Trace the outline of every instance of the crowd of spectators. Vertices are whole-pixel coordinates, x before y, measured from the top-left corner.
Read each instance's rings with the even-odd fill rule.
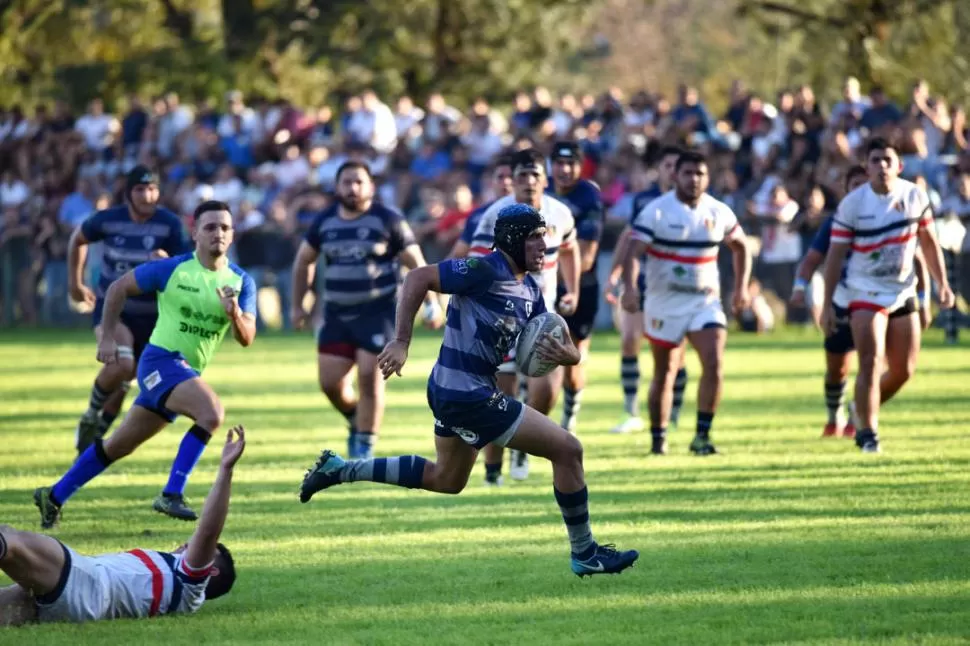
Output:
[[[542,87],[515,95],[510,111],[502,111],[481,98],[462,110],[437,93],[420,106],[406,96],[390,101],[370,91],[348,98],[340,108],[301,109],[284,100],[272,101],[231,91],[220,106],[210,101],[187,106],[174,92],[145,102],[136,95],[113,107],[95,99],[80,116],[62,102],[26,113],[19,106],[0,110],[0,295],[3,325],[77,324],[80,318],[68,308],[66,246],[71,230],[93,211],[122,201],[123,174],[138,162],[156,169],[162,179],[162,203],[188,221],[194,206],[204,199],[228,201],[237,219],[235,259],[264,286],[277,289],[284,317],[289,310],[289,269],[298,241],[315,214],[330,203],[336,168],[347,159],[366,159],[378,181],[379,199],[405,212],[429,261],[441,260],[460,233],[465,218],[479,204],[491,198],[485,176],[491,160],[503,149],[533,146],[543,150],[557,139],[575,139],[584,151],[583,174],[599,184],[609,213],[605,250],[630,216],[632,195],[653,183],[656,151],[666,143],[691,146],[709,154],[712,193],[733,207],[755,242],[757,285],[787,303],[796,265],[823,218],[833,211],[843,193],[843,176],[867,136],[888,135],[899,143],[904,163],[903,176],[927,186],[939,216],[970,219],[970,136],[965,111],[917,80],[907,103],[894,104],[878,86],[863,94],[858,80],[847,78],[839,102],[824,107],[809,86],[782,89],[774,96],[762,96],[734,82],[724,114],[715,117],[693,87],[681,86],[673,98],[643,90],[628,96],[616,87],[600,94],[554,94]],[[949,250],[970,262],[970,238]],[[787,311],[789,321],[806,320],[803,312]],[[970,291],[966,278],[958,288],[967,300]]]

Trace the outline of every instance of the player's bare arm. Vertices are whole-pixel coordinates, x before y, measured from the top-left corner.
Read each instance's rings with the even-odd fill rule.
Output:
[[[231,323],[231,331],[237,342],[244,347],[248,347],[253,343],[256,333],[256,319],[254,315],[243,312],[238,303],[239,292],[228,285],[221,290],[216,290],[222,305]]]
[[[129,271],[120,278],[110,285],[105,296],[102,324],[102,333],[97,352],[98,361],[109,364],[117,360],[117,345],[115,339],[116,329],[120,322],[121,313],[128,298],[142,293],[135,278],[133,271]]]
[[[599,249],[599,242],[591,240],[580,240],[578,243],[581,272],[585,273],[591,270],[595,262]]]
[[[437,300],[433,294],[429,293],[424,297],[424,325],[432,329],[439,329],[442,323],[441,318],[441,308]],[[426,266],[426,262],[418,244],[413,244],[407,246],[399,255],[399,260],[409,271]]]
[[[562,314],[568,316],[575,312],[579,295],[579,284],[581,273],[581,260],[579,247],[574,240],[564,244],[560,249],[560,271],[564,282],[565,292],[560,299],[559,309]]]
[[[790,301],[794,306],[804,306],[805,302],[805,294],[806,288],[815,272],[824,261],[825,256],[814,249],[809,249],[798,266],[796,273],[796,280]]]
[[[921,226],[918,231],[919,246],[929,273],[938,286],[940,304],[943,309],[951,309],[955,304],[955,297],[947,279],[942,251],[932,226]]]
[[[744,232],[738,226],[737,233],[725,242],[732,253],[735,281],[732,305],[737,313],[745,309],[749,305],[750,299],[748,289],[752,267],[752,261],[750,252]]]
[[[823,331],[828,335],[835,334],[836,322],[833,307],[833,297],[841,275],[849,249],[849,244],[833,240],[826,256],[823,275],[824,279],[824,296],[821,322]]]
[[[198,524],[187,546],[185,557],[188,566],[194,570],[204,569],[212,563],[216,554],[218,541],[223,530],[229,507],[234,466],[242,455],[245,447],[245,433],[243,425],[229,428],[223,450],[219,469],[214,483],[205,502]]]
[[[299,329],[304,326],[308,315],[303,306],[303,301],[312,282],[316,264],[319,255],[318,251],[305,241],[301,241],[292,268],[292,292],[291,319],[295,328]]]
[[[396,312],[395,337],[378,356],[378,366],[386,380],[393,374],[401,375],[401,370],[407,359],[408,350],[412,336],[415,318],[424,300],[428,297],[429,291],[440,292],[441,288],[438,265],[426,265],[408,272],[401,288]]]
[[[648,246],[646,242],[631,237],[623,260],[622,269],[622,279],[623,291],[621,305],[627,312],[634,313],[640,310],[639,293],[635,286],[634,282],[636,274],[635,269],[636,258],[641,257],[646,251]]]
[[[86,260],[89,243],[82,230],[81,226],[77,226],[71,235],[68,244],[67,254],[69,295],[76,302],[94,306],[96,299],[94,292],[83,283],[83,272]]]

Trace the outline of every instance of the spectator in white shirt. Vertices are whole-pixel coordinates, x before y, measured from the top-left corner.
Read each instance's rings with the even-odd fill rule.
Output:
[[[791,296],[797,265],[802,255],[802,240],[797,231],[792,231],[790,225],[799,210],[798,203],[790,197],[786,188],[782,183],[777,183],[771,188],[767,202],[756,202],[754,206],[754,214],[762,220],[762,234],[761,249],[758,261],[758,277],[767,289],[774,292],[787,306]]]
[[[309,162],[302,154],[298,145],[293,144],[286,147],[283,157],[280,162],[276,165],[275,174],[276,181],[281,189],[286,190],[305,182],[309,176],[310,168]]]
[[[555,137],[559,139],[569,138],[577,121],[577,115],[582,116],[574,94],[565,94],[560,99],[559,109],[555,110],[551,119],[555,129]]]
[[[434,93],[429,98],[427,106],[428,110],[422,125],[423,129],[424,140],[436,144],[443,143],[451,134],[456,125],[461,121],[462,115],[457,109],[447,104],[443,96],[439,93]]]
[[[490,130],[490,123],[487,116],[480,116],[472,118],[470,131],[461,138],[462,143],[468,150],[469,169],[475,176],[479,176],[488,166],[493,158],[502,150],[503,146],[501,137]]]
[[[16,208],[21,206],[30,198],[31,194],[29,186],[18,178],[12,170],[6,170],[3,174],[0,183],[0,208]]]
[[[216,173],[215,180],[212,185],[213,199],[227,203],[233,212],[237,210],[243,197],[243,184],[236,175],[233,168],[230,164],[223,164]]]
[[[407,140],[414,138],[415,134],[415,127],[420,124],[425,115],[424,111],[419,107],[415,106],[411,97],[404,95],[399,98],[396,105],[395,118],[396,130],[398,139]]]
[[[88,112],[80,117],[75,124],[75,130],[81,134],[88,149],[96,153],[102,153],[112,146],[115,134],[120,130],[120,124],[113,116],[104,112],[104,106],[100,97],[91,101]]]
[[[230,137],[236,134],[236,125],[233,119],[234,114],[240,116],[242,128],[247,132],[254,132],[259,126],[257,114],[243,102],[243,96],[241,92],[236,89],[226,94],[227,109],[227,113],[222,116],[218,124],[217,130],[219,137]]]
[[[394,114],[388,106],[382,102],[371,89],[362,94],[362,111],[365,115],[366,122],[369,130],[362,138],[362,142],[368,144],[381,155],[386,155],[392,153],[397,144],[398,136],[397,124]]]

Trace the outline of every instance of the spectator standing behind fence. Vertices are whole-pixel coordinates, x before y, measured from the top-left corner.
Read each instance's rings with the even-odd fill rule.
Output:
[[[767,201],[760,203],[755,201],[752,212],[761,220],[762,244],[757,266],[757,277],[765,288],[773,292],[785,305],[787,314],[786,321],[791,322],[791,312],[788,308],[797,264],[801,257],[801,239],[798,233],[790,230],[790,226],[799,209],[797,202],[791,199],[785,186],[779,183],[771,189]]]

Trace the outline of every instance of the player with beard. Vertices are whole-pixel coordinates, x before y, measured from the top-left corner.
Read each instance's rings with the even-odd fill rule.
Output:
[[[493,165],[491,178],[492,186],[493,200],[475,209],[466,220],[461,236],[455,243],[448,258],[463,258],[469,255],[475,231],[484,213],[498,200],[513,193],[512,168],[512,155],[502,155],[496,159]]]
[[[368,165],[357,161],[347,161],[339,168],[336,177],[337,201],[317,216],[299,247],[293,266],[293,323],[301,328],[308,317],[302,305],[319,256],[325,259],[320,283],[323,291],[323,322],[317,336],[319,385],[329,401],[345,418],[349,426],[348,453],[351,458],[369,458],[384,415],[384,382],[377,369],[377,356],[392,336],[401,264],[410,270],[426,265],[422,253],[407,222],[401,214],[375,201],[375,186]],[[436,326],[441,318],[438,302],[429,295],[424,312],[425,324]],[[357,365],[358,397],[353,392],[351,371]]]
[[[183,227],[177,215],[158,206],[159,192],[157,177],[145,166],[136,166],[126,175],[125,204],[97,212],[88,218],[73,232],[68,245],[68,268],[69,290],[73,300],[93,307],[93,324],[96,338],[99,344],[103,334],[103,315],[105,294],[111,283],[132,269],[149,260],[175,256],[188,250],[188,245]],[[118,360],[101,368],[93,384],[87,409],[77,424],[75,442],[78,455],[82,454],[95,439],[103,436],[117,417],[135,374],[136,364],[153,330],[157,317],[156,295],[149,293],[128,300],[115,331],[118,348]],[[84,284],[83,276],[88,244],[102,243],[102,265],[98,283],[94,291]]]
[[[580,178],[582,167],[582,158],[580,148],[575,142],[563,141],[554,144],[551,157],[553,181],[546,191],[570,208],[575,219],[581,269],[578,304],[575,312],[565,318],[573,342],[580,351],[584,359],[588,356],[592,331],[599,305],[600,289],[597,274],[597,259],[600,241],[603,231],[605,214],[599,188],[592,182]],[[575,432],[585,383],[585,370],[581,361],[578,365],[564,367],[563,386],[563,415],[561,424],[567,431]],[[561,284],[558,291],[565,294],[565,289]]]
[[[621,336],[621,381],[624,398],[624,419],[610,431],[617,434],[643,431],[644,424],[639,412],[639,392],[641,373],[639,363],[639,357],[643,335],[643,316],[642,311],[632,313],[620,308],[619,317]],[[611,271],[605,289],[606,300],[611,304],[617,304],[617,293],[620,282],[623,262],[632,238],[633,226],[637,216],[647,204],[673,189],[676,162],[683,150],[675,146],[666,146],[660,150],[657,182],[647,189],[636,194],[633,199],[630,222],[622,231],[615,246]],[[670,415],[670,423],[676,427],[682,405],[688,377],[686,366],[681,364],[674,382],[672,407]],[[645,299],[645,280],[644,273],[646,258],[635,258],[634,262],[641,305]]]
[[[928,270],[938,285],[940,305],[944,310],[954,306],[954,297],[945,274],[942,252],[934,233],[932,209],[926,192],[913,183],[898,177],[901,165],[897,150],[886,139],[874,138],[866,146],[866,168],[869,181],[846,196],[840,203],[832,225],[831,244],[825,263],[825,298],[821,325],[828,335],[837,331],[836,292],[841,292],[841,302],[847,302],[847,313],[858,358],[859,370],[856,378],[854,407],[850,405],[850,416],[856,429],[855,442],[864,453],[879,453],[878,418],[881,403],[890,400],[913,375],[918,357],[921,337],[917,298],[916,250],[920,246]]]
[[[578,576],[618,573],[633,565],[639,555],[635,550],[619,551],[612,545],[599,545],[592,536],[580,441],[544,415],[497,390],[496,371],[530,319],[546,311],[547,298],[534,277],[548,264],[546,223],[535,208],[514,202],[502,207],[491,228],[496,250],[482,257],[449,260],[410,272],[404,282],[397,313],[394,338],[381,353],[379,363],[383,376],[400,375],[408,357],[415,316],[429,291],[452,294],[441,350],[428,379],[427,400],[435,419],[435,460],[415,455],[346,461],[327,449],[307,472],[300,489],[300,501],[306,503],[318,492],[344,483],[364,481],[454,495],[464,490],[480,449],[492,442],[551,460],[555,495],[570,539],[571,569]],[[535,346],[542,359],[561,365],[575,365],[581,359],[578,349],[567,339],[564,344],[545,334]]]
[[[471,255],[489,253],[495,241],[495,225],[498,214],[504,207],[517,203],[526,204],[540,211],[545,222],[546,261],[541,270],[534,273],[534,278],[541,287],[547,311],[555,309],[564,316],[571,316],[575,311],[578,300],[578,287],[581,268],[573,215],[565,204],[544,193],[547,183],[544,156],[533,148],[517,152],[513,160],[513,194],[495,202],[483,216],[473,239]],[[528,379],[527,399],[529,406],[546,415],[551,411],[562,382],[562,369],[556,369],[546,376]],[[517,375],[513,351],[499,367],[498,386],[503,393],[515,397],[518,381],[526,382],[526,377]],[[491,446],[485,449],[486,473],[486,485],[501,484],[502,450],[501,446]],[[510,456],[510,476],[517,481],[527,479],[529,470],[528,456],[525,452],[513,451]],[[559,273],[563,276],[565,288],[557,303]]]
[[[233,220],[227,204],[207,200],[194,211],[195,252],[145,263],[112,283],[105,297],[102,334],[98,347],[97,359],[108,365],[120,360],[116,333],[126,301],[141,294],[158,293],[158,320],[137,366],[139,396],[120,425],[106,440],[96,439],[56,484],[34,490],[34,500],[40,511],[42,528],[50,528],[58,522],[62,505],[82,487],[174,421],[181,413],[194,421],[181,442],[166,485],[153,504],[154,510],[181,520],[197,520],[197,515],[185,502],[183,494],[187,479],[203,454],[210,438],[224,421],[224,409],[215,391],[200,377],[228,330],[238,343],[247,348],[256,336],[256,288],[252,278],[226,257],[233,240]]]
[[[741,312],[747,305],[751,260],[744,233],[730,208],[706,193],[709,182],[708,166],[704,157],[698,153],[684,152],[676,163],[676,189],[649,203],[636,218],[632,242],[623,266],[623,306],[630,312],[637,312],[640,305],[634,284],[635,259],[646,253],[650,256],[646,269],[646,301],[643,309],[645,336],[650,342],[655,364],[648,400],[651,420],[652,454],[666,453],[666,428],[672,403],[674,378],[683,358],[685,338],[694,346],[703,369],[699,384],[696,435],[689,448],[696,456],[718,453],[710,439],[710,432],[723,387],[722,365],[727,332],[720,294],[720,277],[717,263],[720,244],[726,243],[732,251],[735,271],[734,309]]]

